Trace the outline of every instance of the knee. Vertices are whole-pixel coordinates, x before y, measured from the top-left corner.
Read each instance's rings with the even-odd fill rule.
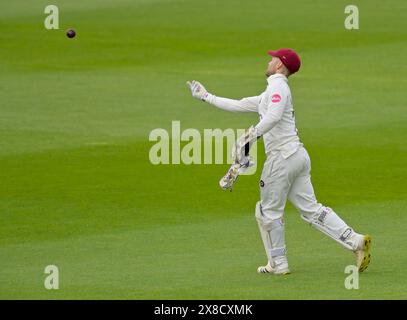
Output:
[[[266,230],[271,230],[279,226],[284,225],[283,215],[284,214],[280,212],[276,212],[269,210],[263,210],[263,209],[260,202],[256,202],[255,215],[256,219]]]
[[[290,201],[302,216],[308,217],[311,216],[321,209],[323,206],[322,204],[318,202],[315,196],[312,191],[306,192],[297,192],[295,189],[295,192],[292,191],[289,196]]]

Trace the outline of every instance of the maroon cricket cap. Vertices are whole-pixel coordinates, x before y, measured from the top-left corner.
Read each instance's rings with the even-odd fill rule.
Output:
[[[301,63],[299,55],[293,50],[288,48],[284,48],[274,51],[273,50],[269,51],[268,50],[268,54],[274,57],[278,57],[290,72],[292,74],[296,72],[300,69]]]

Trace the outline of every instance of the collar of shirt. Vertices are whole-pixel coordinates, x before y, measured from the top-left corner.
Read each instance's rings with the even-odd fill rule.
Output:
[[[274,79],[276,79],[280,78],[287,82],[288,82],[288,81],[287,77],[284,74],[278,73],[272,75],[267,78],[267,82],[270,84]]]

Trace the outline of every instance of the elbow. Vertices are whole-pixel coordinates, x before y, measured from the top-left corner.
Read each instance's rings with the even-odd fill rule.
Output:
[[[268,132],[278,123],[280,119],[269,117],[271,118],[265,119],[263,119],[257,126],[256,124],[256,128],[258,132],[261,136]]]

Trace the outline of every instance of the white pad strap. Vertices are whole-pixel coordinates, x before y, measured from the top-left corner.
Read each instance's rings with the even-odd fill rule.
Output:
[[[271,264],[274,265],[274,261],[276,257],[285,257],[286,253],[285,240],[285,228],[283,219],[270,220],[266,219],[262,211],[261,206],[259,201],[256,205],[256,217],[258,224],[261,236],[268,259]]]
[[[270,252],[270,256],[273,258],[280,256],[285,256],[287,252],[286,247],[281,247],[283,248],[278,248],[272,249],[268,252]]]

